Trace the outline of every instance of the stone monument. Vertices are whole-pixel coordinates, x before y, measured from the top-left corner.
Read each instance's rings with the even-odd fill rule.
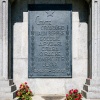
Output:
[[[48,99],[48,97],[54,98],[55,95],[59,96],[59,100],[71,89],[76,87],[79,91],[83,90],[82,91],[83,96],[88,99],[100,99],[99,92],[100,92],[99,87],[100,83],[99,79],[100,75],[99,73],[100,69],[99,65],[100,45],[99,47],[100,37],[100,29],[99,31],[100,23],[100,0],[0,0],[0,99],[7,99],[12,100],[15,96],[16,91],[20,84],[27,81],[34,94],[39,96],[39,98]],[[69,9],[68,5],[71,5],[71,9]]]

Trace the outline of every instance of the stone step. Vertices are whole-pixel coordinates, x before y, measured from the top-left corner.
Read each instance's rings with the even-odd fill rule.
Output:
[[[100,93],[98,92],[88,92],[84,90],[82,90],[82,94],[85,98],[90,99],[96,99],[100,98]]]
[[[6,98],[0,98],[0,100],[18,100],[20,99],[16,99]]]
[[[45,100],[61,100],[65,97],[63,96],[43,96],[41,97]]]
[[[0,80],[4,80],[4,78],[2,77],[0,77]]]
[[[10,86],[14,84],[12,79],[8,80],[0,80],[0,87]]]
[[[36,95],[32,97],[32,100],[65,100],[65,96],[46,96]],[[19,100],[18,98],[14,98],[13,100]],[[12,100],[13,99],[6,99],[8,100]],[[1,99],[0,98],[0,100],[1,100]],[[4,99],[3,98],[3,100],[4,100]]]
[[[34,95],[33,97],[32,95],[32,100],[65,100],[65,95]]]
[[[0,100],[13,100],[15,99],[7,98],[0,98]]]
[[[7,98],[12,99],[16,98],[16,91],[12,92],[0,92],[0,100],[1,100],[1,98],[7,99],[5,98],[9,99]]]
[[[18,98],[14,98],[13,100],[20,100]]]
[[[85,84],[83,87],[84,90],[88,92],[99,92],[100,94],[100,87],[99,87],[96,85],[89,85]]]
[[[100,85],[100,79],[94,80],[95,79],[90,80],[92,79],[86,79],[86,84],[89,85]]]
[[[10,86],[0,87],[0,92],[12,92],[16,90],[16,85],[12,85]]]

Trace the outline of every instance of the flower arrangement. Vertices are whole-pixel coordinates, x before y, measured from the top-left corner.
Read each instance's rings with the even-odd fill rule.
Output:
[[[20,99],[18,100],[32,100],[31,96],[33,96],[33,94],[28,85],[27,86],[27,82],[23,83],[22,83],[19,88],[20,89],[16,92],[16,96]]]
[[[82,100],[82,94],[77,91],[79,90],[75,89],[71,89],[67,95],[66,93],[66,99],[64,100]]]

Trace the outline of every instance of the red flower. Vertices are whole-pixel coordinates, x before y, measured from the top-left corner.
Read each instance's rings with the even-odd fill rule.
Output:
[[[80,99],[82,98],[82,94],[79,93],[78,96],[79,100]]]
[[[20,89],[22,85],[21,83],[20,87]]]
[[[27,88],[26,91],[27,92],[28,92]]]
[[[82,100],[82,94],[77,91],[79,90],[75,89],[73,90],[72,88],[67,95],[66,93],[66,99],[64,100],[71,100],[69,99],[74,100]]]
[[[26,100],[26,98],[32,96],[33,96],[32,93],[32,91],[30,91],[29,86],[28,87],[27,82],[23,83],[20,85],[20,87],[18,91],[16,91],[16,96],[22,100]],[[24,96],[24,97],[23,98],[23,96]],[[26,97],[26,96],[27,96],[28,97]]]
[[[77,98],[73,99],[76,100],[80,100]]]
[[[73,94],[73,89],[68,92],[71,94]]]
[[[76,89],[75,88],[74,93],[78,93],[78,90]]]
[[[24,83],[27,84],[27,82]]]
[[[18,96],[18,90],[16,93],[16,96]]]
[[[70,95],[66,94],[66,98],[67,97]]]

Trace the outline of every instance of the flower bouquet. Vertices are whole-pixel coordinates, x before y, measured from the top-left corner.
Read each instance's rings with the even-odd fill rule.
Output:
[[[32,100],[32,98],[30,98],[34,95],[33,94],[28,85],[27,86],[27,82],[23,83],[22,83],[19,88],[20,89],[16,92],[16,96],[20,99],[18,100]]]
[[[79,90],[75,89],[71,89],[73,90],[70,90],[68,94],[66,94],[66,99],[64,100],[82,100],[82,94],[77,91]]]

